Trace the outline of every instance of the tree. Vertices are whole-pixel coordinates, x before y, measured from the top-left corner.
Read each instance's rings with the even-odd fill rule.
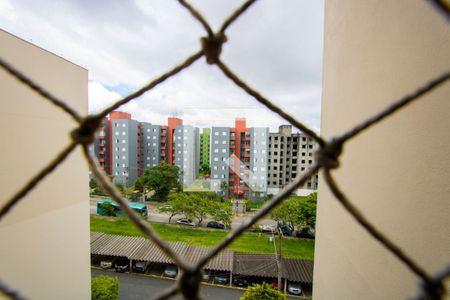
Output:
[[[291,196],[284,200],[281,205],[277,206],[270,214],[271,218],[277,221],[281,221],[285,223],[293,229],[296,227],[301,228],[307,226],[315,227],[316,218],[317,196],[318,194],[314,193],[308,196],[304,197],[298,196]]]
[[[119,290],[119,281],[117,277],[103,276],[98,276],[91,279],[91,300],[115,300],[118,298]]]
[[[225,201],[227,202],[218,202],[214,203],[215,207],[211,212],[211,216],[214,221],[222,222],[224,224],[228,226],[230,226],[232,221],[232,206],[230,201]]]
[[[241,300],[285,300],[286,296],[282,293],[279,291],[272,288],[271,287],[268,283],[264,282],[262,283],[264,284],[257,284],[249,288],[240,299]]]
[[[221,201],[220,198],[212,197],[207,193],[186,193],[182,192],[170,195],[166,205],[161,206],[160,212],[170,213],[169,222],[170,223],[172,218],[176,215],[183,215],[188,218],[197,220],[197,225],[201,224],[206,217],[212,216],[214,220],[222,222],[227,225],[231,224],[231,204]]]
[[[227,182],[223,181],[222,183],[221,181],[220,187],[223,197],[228,198],[228,187],[229,187]]]
[[[137,178],[135,185],[136,189],[145,194],[149,190],[154,190],[154,194],[151,199],[158,201],[166,201],[169,194],[172,190],[178,191],[182,191],[182,186],[179,182],[179,169],[177,166],[173,166],[166,163],[160,163],[160,164],[149,168],[144,171],[144,174]]]
[[[199,172],[201,176],[209,176],[210,174],[210,166],[208,164],[204,163],[202,163],[200,167],[200,172]]]

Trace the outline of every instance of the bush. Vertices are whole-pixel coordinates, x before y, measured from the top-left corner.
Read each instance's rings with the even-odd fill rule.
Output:
[[[265,282],[261,285],[257,284],[249,288],[245,293],[240,299],[241,300],[285,300],[286,296],[282,293],[279,291],[272,288]]]
[[[92,278],[91,285],[91,300],[115,300],[118,298],[119,290],[119,282],[117,277],[103,276],[99,276]]]

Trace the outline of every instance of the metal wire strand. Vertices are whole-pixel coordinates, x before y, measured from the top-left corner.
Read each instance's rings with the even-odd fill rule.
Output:
[[[19,81],[49,101],[54,105],[60,108],[65,112],[71,116],[77,123],[81,123],[81,116],[73,109],[62,100],[58,98],[45,89],[39,85],[34,81],[17,69],[10,64],[5,61],[0,57],[0,67],[1,67]]]
[[[75,148],[77,144],[74,142],[72,142],[63,150],[45,167],[34,176],[20,189],[12,196],[0,210],[0,221],[10,212],[13,207],[17,205],[20,201],[22,199],[40,183],[44,179],[51,173],[62,163]]]
[[[231,14],[224,22],[219,31],[219,32],[224,33],[230,25],[240,17],[250,6],[254,4],[257,0],[248,0],[240,7]]]
[[[259,102],[264,105],[270,110],[274,112],[297,128],[310,137],[316,141],[319,145],[323,146],[326,142],[312,130],[300,122],[277,106],[268,99],[263,96],[257,91],[252,88],[230,70],[226,64],[225,64],[219,59],[216,65],[221,69],[225,76],[232,80],[234,83],[256,99]]]
[[[123,211],[138,228],[148,237],[165,253],[171,258],[172,258],[179,267],[183,269],[190,270],[191,268],[178,254],[171,249],[169,245],[162,239],[159,236],[149,225],[146,221],[142,220],[138,214],[133,210],[121,196],[120,193],[114,185],[110,181],[104,172],[102,171],[98,162],[90,153],[87,145],[83,145],[84,154],[92,171],[96,180],[101,187],[105,189],[112,198],[119,203],[120,207]]]
[[[178,0],[179,3],[189,11],[194,18],[198,21],[199,21],[206,31],[209,37],[211,37],[214,35],[213,31],[208,23],[198,10],[196,9],[186,1],[184,0]]]
[[[399,247],[390,240],[387,236],[382,233],[370,223],[361,211],[353,205],[339,188],[331,174],[330,170],[324,168],[324,178],[331,191],[340,204],[341,203],[345,210],[362,226],[372,237],[378,241],[388,250],[409,268],[414,273],[422,279],[427,285],[431,285],[432,281],[429,275],[419,266]]]
[[[0,279],[0,296],[2,295],[9,298],[9,299],[18,300],[24,300],[27,298],[24,298],[18,291],[11,289],[8,285],[4,284]]]
[[[185,61],[178,65],[173,68],[159,77],[153,80],[143,87],[133,93],[130,94],[124,98],[116,102],[98,114],[93,117],[101,119],[107,116],[111,112],[115,110],[125,104],[138,97],[149,91],[158,85],[174,75],[185,69],[191,65],[201,57],[203,56],[203,52],[204,51],[200,50],[186,59]]]
[[[196,266],[196,270],[199,271],[205,264],[222,250],[228,246],[233,240],[242,234],[259,220],[263,217],[267,215],[271,210],[294,192],[298,187],[302,185],[312,176],[319,170],[320,166],[318,165],[313,165],[301,176],[296,178],[265,205],[249,220],[244,224],[240,226],[236,229],[232,231],[217,245],[209,252],[207,256],[200,259]]]
[[[334,179],[329,168],[336,162],[340,153],[339,149],[330,146],[341,146],[348,140],[354,137],[403,108],[410,103],[429,93],[450,79],[450,71],[434,79],[414,92],[401,98],[377,114],[351,129],[333,141],[326,141],[309,128],[253,89],[235,74],[230,69],[219,57],[222,44],[226,39],[224,33],[232,23],[236,21],[257,0],[249,0],[245,2],[225,19],[216,37],[209,24],[199,12],[185,0],[177,0],[181,5],[187,9],[196,20],[200,22],[208,34],[208,39],[203,41],[208,43],[206,49],[212,53],[206,53],[202,50],[198,51],[159,77],[151,81],[146,85],[106,108],[100,114],[89,116],[89,120],[81,118],[79,114],[60,99],[56,97],[11,65],[0,58],[0,65],[5,71],[67,113],[80,125],[73,141],[9,200],[0,210],[0,221],[25,196],[31,191],[49,174],[66,159],[78,144],[82,145],[83,152],[95,178],[100,186],[109,193],[135,225],[177,264],[188,275],[178,278],[176,283],[158,295],[156,299],[167,299],[181,292],[181,288],[198,287],[199,281],[196,275],[207,262],[225,248],[246,230],[267,214],[320,169],[324,167],[324,175],[325,181],[338,201],[344,208],[372,237],[378,241],[423,281],[422,299],[440,299],[445,292],[442,282],[450,275],[450,267],[431,278],[421,267],[368,221],[365,217],[348,199],[340,189]],[[193,267],[177,255],[135,211],[130,208],[117,189],[110,181],[101,169],[97,161],[88,150],[88,143],[92,138],[93,130],[98,127],[99,121],[116,109],[149,91],[161,83],[190,66],[203,55],[207,55],[207,62],[216,64],[228,78],[263,105],[315,140],[323,149],[334,150],[331,154],[326,151],[321,152],[322,160],[313,166],[276,195],[253,217],[244,224],[229,233],[227,237],[217,245]],[[450,21],[450,4],[443,0],[427,0],[438,10]],[[0,281],[0,292],[13,299],[23,299],[19,294]]]
[[[441,0],[429,0],[430,3],[446,17],[447,21],[450,21],[450,3],[449,1]]]

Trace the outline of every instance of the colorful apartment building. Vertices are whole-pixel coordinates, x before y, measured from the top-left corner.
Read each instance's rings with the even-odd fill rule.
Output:
[[[245,118],[238,118],[235,122],[235,127],[212,127],[211,134],[211,190],[223,193],[233,197],[242,198],[255,198],[265,197],[267,190],[267,174],[268,152],[268,128],[247,128]]]
[[[108,174],[114,176],[114,181],[125,186],[133,185],[137,177],[141,175],[145,169],[163,162],[180,166],[180,181],[187,185],[191,184],[198,174],[199,164],[199,138],[198,129],[191,126],[183,126],[183,121],[178,118],[168,118],[168,125],[155,125],[150,123],[133,120],[131,114],[117,111],[113,111],[102,123],[96,140],[90,149],[99,160],[102,169]],[[182,140],[177,148],[177,137]],[[177,129],[182,130],[177,133]]]

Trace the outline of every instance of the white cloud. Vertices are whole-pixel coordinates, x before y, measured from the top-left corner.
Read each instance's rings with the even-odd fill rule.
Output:
[[[26,39],[31,39],[38,45],[89,69],[89,112],[95,112],[118,99],[124,90],[134,90],[166,71],[200,48],[199,38],[205,34],[203,29],[177,1],[156,0],[152,1],[135,0],[125,5],[118,1],[112,1],[105,5],[95,1],[38,1],[30,0],[12,1],[0,1],[0,27]],[[259,1],[227,30],[228,42],[223,45],[222,59],[243,79],[281,107],[313,128],[318,129],[320,117],[323,1],[307,1],[285,0],[282,5],[277,1]],[[269,126],[273,130],[286,122],[266,109],[232,83],[214,66],[207,65],[203,57],[191,67],[121,109],[133,114],[135,119],[156,124],[165,124],[168,116],[182,117],[186,123],[201,127],[212,126],[232,126],[236,117],[246,117],[250,126]],[[198,8],[215,30],[230,12],[240,5],[241,1],[221,0],[193,0],[191,4]],[[120,86],[126,89],[114,89]]]
[[[121,95],[115,92],[107,90],[101,83],[93,81],[88,82],[88,89],[89,113],[97,113],[99,112],[116,101],[121,98]]]

